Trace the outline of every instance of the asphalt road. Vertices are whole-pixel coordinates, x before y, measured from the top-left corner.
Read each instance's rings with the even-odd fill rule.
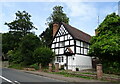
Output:
[[[60,83],[65,84],[67,84],[63,81],[54,79],[41,76],[27,73],[23,72],[19,70],[10,69],[6,68],[2,68],[2,77],[0,74],[0,79],[2,79],[2,84],[49,84],[47,83],[53,84],[54,83],[59,84],[57,83],[62,84]]]
[[[13,69],[3,68],[2,69],[2,76],[0,73],[0,84],[2,79],[2,84],[115,84],[113,83],[112,83],[102,82],[104,83],[100,82],[101,83],[95,82],[90,82],[92,83],[88,82],[76,82],[78,83],[72,82],[73,83],[63,81],[61,80],[54,79],[46,77],[41,76],[28,73],[26,73],[22,71]],[[116,84],[120,84],[120,83],[115,83]]]

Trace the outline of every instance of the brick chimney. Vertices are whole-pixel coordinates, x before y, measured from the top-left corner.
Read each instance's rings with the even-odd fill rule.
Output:
[[[53,37],[54,37],[56,33],[59,28],[59,24],[58,23],[54,23],[53,26]]]

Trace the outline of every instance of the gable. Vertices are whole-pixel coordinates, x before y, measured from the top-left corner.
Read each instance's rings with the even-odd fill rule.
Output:
[[[65,49],[68,47],[70,47],[73,52],[74,52],[74,39],[73,38],[62,24],[61,26],[56,33],[52,42],[52,46],[51,47],[53,51],[57,54],[64,54]]]
[[[73,38],[70,34],[65,28],[62,24],[61,26],[56,33],[56,34],[53,39],[52,43],[58,42],[66,40],[73,39]]]
[[[60,27],[56,36],[61,36],[67,34],[68,34],[68,32],[64,27],[62,24],[61,27]]]

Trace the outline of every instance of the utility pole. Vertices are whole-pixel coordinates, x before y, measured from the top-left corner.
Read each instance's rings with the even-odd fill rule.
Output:
[[[120,0],[118,3],[118,14],[120,17]]]
[[[99,25],[99,14],[98,16],[98,27]]]

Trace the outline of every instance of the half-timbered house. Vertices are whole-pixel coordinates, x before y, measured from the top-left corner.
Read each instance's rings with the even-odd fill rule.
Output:
[[[55,55],[55,59],[54,63],[59,63],[60,66],[59,67],[62,65],[64,65],[64,69],[72,70],[74,71],[79,70],[88,69],[92,68],[92,65],[91,58],[92,57],[88,56],[89,48],[90,43],[89,42],[91,38],[91,36],[71,26],[67,24],[63,23],[62,23],[59,25],[55,23],[54,25],[53,23],[53,38],[51,47],[53,51],[54,51],[56,56]]]

